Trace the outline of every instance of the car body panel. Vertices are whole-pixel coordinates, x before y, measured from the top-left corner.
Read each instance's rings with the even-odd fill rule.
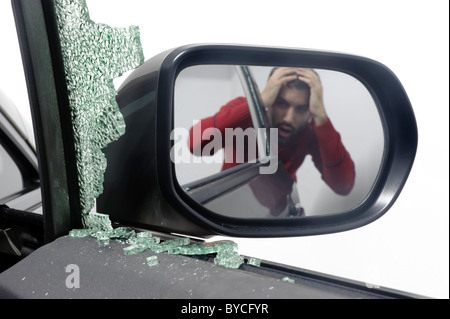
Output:
[[[69,298],[98,299],[107,298],[210,299],[291,299],[305,298],[322,299],[361,298],[376,299],[383,298],[412,297],[381,289],[372,289],[331,278],[322,277],[304,272],[290,273],[276,268],[258,267],[247,265],[238,270],[225,268],[207,260],[192,257],[162,253],[144,253],[128,256],[123,253],[124,245],[118,242],[112,242],[107,246],[100,247],[95,238],[79,238],[61,237],[40,249],[14,267],[0,274],[0,298],[47,298],[52,299]],[[68,266],[76,265],[79,276],[79,289],[71,286],[71,275],[76,273]],[[149,255],[157,256],[158,264],[154,266],[147,266],[146,259]],[[286,276],[295,282],[286,282]]]
[[[55,296],[44,290],[61,289],[62,293],[58,297],[66,296],[70,298],[70,293],[74,293],[81,297],[123,297],[176,298],[178,291],[169,291],[168,282],[152,277],[152,282],[141,281],[142,277],[135,275],[141,270],[138,266],[142,262],[141,255],[131,258],[133,266],[128,269],[124,265],[119,245],[114,242],[110,248],[115,251],[102,256],[106,259],[98,260],[99,250],[98,244],[94,239],[82,240],[62,237],[40,248],[33,254],[15,266],[0,275],[0,286],[4,297],[27,297],[50,298]],[[258,290],[257,298],[275,298],[279,297],[286,298],[340,298],[359,298],[386,297],[385,293],[378,294],[377,290],[373,290],[376,294],[348,291],[343,281],[336,283],[326,276],[321,277],[323,281],[320,285],[313,284],[311,289],[310,282],[300,281],[299,286],[293,286],[287,283],[280,283],[278,278],[274,281],[267,276],[263,277],[245,274],[239,271],[220,268],[220,280],[215,284],[212,278],[208,283],[220,291],[235,279],[243,281],[237,287],[243,289],[243,294],[237,294],[238,298],[252,298],[244,284],[250,284]],[[60,266],[66,267],[74,263],[89,274],[87,278],[93,279],[88,291],[69,291],[60,284],[66,280],[69,273],[65,272],[61,273]],[[199,298],[211,298],[211,293],[203,284],[193,279],[193,286],[196,291],[195,296]],[[117,284],[111,284],[119,278],[126,285],[133,283],[133,287],[140,289],[139,293],[118,291]],[[183,274],[190,274],[186,269],[179,269],[173,272],[169,271],[165,279],[178,279],[181,283]],[[160,262],[187,262],[183,257],[163,255]],[[212,296],[226,296],[226,298],[236,298],[231,289],[222,294],[218,293]],[[160,291],[148,291],[148,283],[161,287]],[[57,273],[55,278],[43,283],[40,278],[44,273],[48,278]],[[189,261],[188,266],[190,271],[198,268],[198,263]],[[201,265],[201,271],[217,270],[219,268]],[[389,297],[409,297],[409,294],[394,294]],[[277,293],[264,295],[271,286]],[[104,261],[112,261],[113,267],[121,268],[108,268]],[[184,290],[178,296],[189,296],[189,290]],[[365,283],[356,285],[364,291]],[[180,283],[176,287],[184,289],[184,285]],[[99,292],[98,285],[106,288]],[[36,268],[36,262],[42,266]],[[77,253],[81,258],[74,257]]]

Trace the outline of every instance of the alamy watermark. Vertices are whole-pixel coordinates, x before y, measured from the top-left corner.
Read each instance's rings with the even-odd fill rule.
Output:
[[[74,264],[70,264],[65,267],[65,272],[70,274],[66,277],[65,284],[68,289],[76,289],[80,288],[80,270],[78,265]]]
[[[272,151],[273,156],[257,156],[258,148],[265,150],[267,143],[266,128],[255,129],[250,127],[244,130],[241,128],[226,128],[224,137],[218,128],[206,128],[202,134],[201,124],[193,126],[192,139],[197,142],[203,142],[203,147],[194,148],[191,153],[188,142],[190,139],[190,131],[184,128],[175,128],[171,133],[171,140],[175,141],[170,154],[172,162],[176,164],[185,163],[202,163],[209,164],[216,163],[220,164],[223,162],[241,164],[246,162],[255,164],[257,160],[263,164],[269,164],[260,166],[260,174],[275,174],[278,168],[278,157],[276,151]],[[278,129],[270,128],[270,150],[276,150],[278,145]],[[222,149],[232,148],[234,152],[225,152],[224,158],[218,158],[210,155],[215,153]]]

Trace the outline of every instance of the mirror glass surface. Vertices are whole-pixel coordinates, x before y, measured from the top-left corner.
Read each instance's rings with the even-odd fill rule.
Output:
[[[358,80],[347,74],[331,70],[318,69],[220,65],[197,65],[182,70],[178,76],[175,84],[173,145],[171,155],[179,185],[195,200],[214,212],[224,216],[240,218],[290,218],[341,213],[355,208],[367,197],[375,183],[381,167],[385,145],[385,139],[381,118],[376,104],[367,88]]]

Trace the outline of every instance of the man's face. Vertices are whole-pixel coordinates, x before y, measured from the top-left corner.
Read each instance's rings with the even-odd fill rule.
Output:
[[[280,91],[280,92],[272,107],[272,121],[273,127],[278,129],[279,144],[283,146],[286,145],[296,137],[299,132],[307,126],[312,117],[309,107],[310,92],[306,89],[291,88],[285,85]]]

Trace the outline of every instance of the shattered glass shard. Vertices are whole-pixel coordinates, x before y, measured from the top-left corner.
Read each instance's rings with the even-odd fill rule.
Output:
[[[159,253],[165,252],[178,247],[188,245],[190,244],[190,239],[185,237],[181,238],[178,238],[167,240],[157,245],[150,247],[154,252]]]
[[[132,255],[140,253],[145,251],[147,248],[145,245],[135,244],[124,248],[123,250],[125,255]]]
[[[97,239],[99,246],[105,246],[109,245],[110,238],[107,236],[100,236],[102,237],[97,237]]]
[[[284,277],[282,280],[282,281],[292,283],[292,284],[295,283],[295,280],[288,277]]]
[[[147,247],[148,248],[152,247],[160,243],[160,237],[152,236],[146,237],[138,236],[139,234],[138,232],[138,235],[129,238],[126,242],[127,244],[134,245],[138,244],[139,245],[143,245]]]
[[[244,257],[240,255],[239,254],[239,253],[235,251],[225,251],[217,254],[216,258],[214,259],[214,263],[223,267],[236,269],[240,267],[244,262]]]
[[[151,249],[155,251],[155,247],[158,247],[160,242],[160,237],[153,236],[151,232],[140,232],[129,238],[125,242],[131,246],[124,248],[124,253],[127,255],[136,254],[134,253],[142,252],[148,249]]]
[[[151,267],[157,265],[158,263],[158,257],[156,256],[149,256],[151,257],[147,257],[146,259],[147,265]]]
[[[228,240],[223,240],[221,241],[210,242],[193,244],[177,247],[168,250],[169,255],[170,254],[196,255],[210,254],[228,251],[232,251],[237,250],[238,246],[235,242]]]
[[[116,91],[113,83],[113,79],[143,63],[144,59],[141,45],[139,28],[134,26],[127,28],[112,28],[106,25],[94,23],[90,18],[86,0],[55,0],[56,13],[67,85],[74,136],[74,140],[78,173],[78,181],[82,214],[86,214],[92,210],[95,200],[103,191],[104,173],[107,165],[105,156],[101,150],[124,134],[125,130],[125,123],[115,100]]]
[[[135,232],[132,228],[126,227],[119,227],[115,229],[114,229],[112,233],[110,238],[127,239],[131,238],[135,236]]]
[[[260,267],[261,263],[261,260],[256,258],[251,257],[250,259],[249,257],[247,264],[252,265],[258,267]]]
[[[84,215],[83,218],[84,227],[90,229],[96,229],[102,231],[107,231],[112,232],[113,228],[110,220],[108,215],[92,212],[89,213]]]
[[[170,254],[174,254],[193,255],[199,255],[203,253],[203,245],[201,244],[189,244],[189,245],[178,247],[168,249],[167,252]]]
[[[98,229],[74,229],[70,231],[69,232],[69,237],[81,238],[90,236],[95,233],[99,231]]]
[[[97,239],[100,238],[108,238],[108,240],[111,236],[112,238],[113,232],[114,231],[99,231],[94,233],[90,236],[97,238]]]
[[[145,231],[137,233],[136,237],[137,236],[139,238],[149,238],[153,237],[153,234],[152,233],[147,231]]]

